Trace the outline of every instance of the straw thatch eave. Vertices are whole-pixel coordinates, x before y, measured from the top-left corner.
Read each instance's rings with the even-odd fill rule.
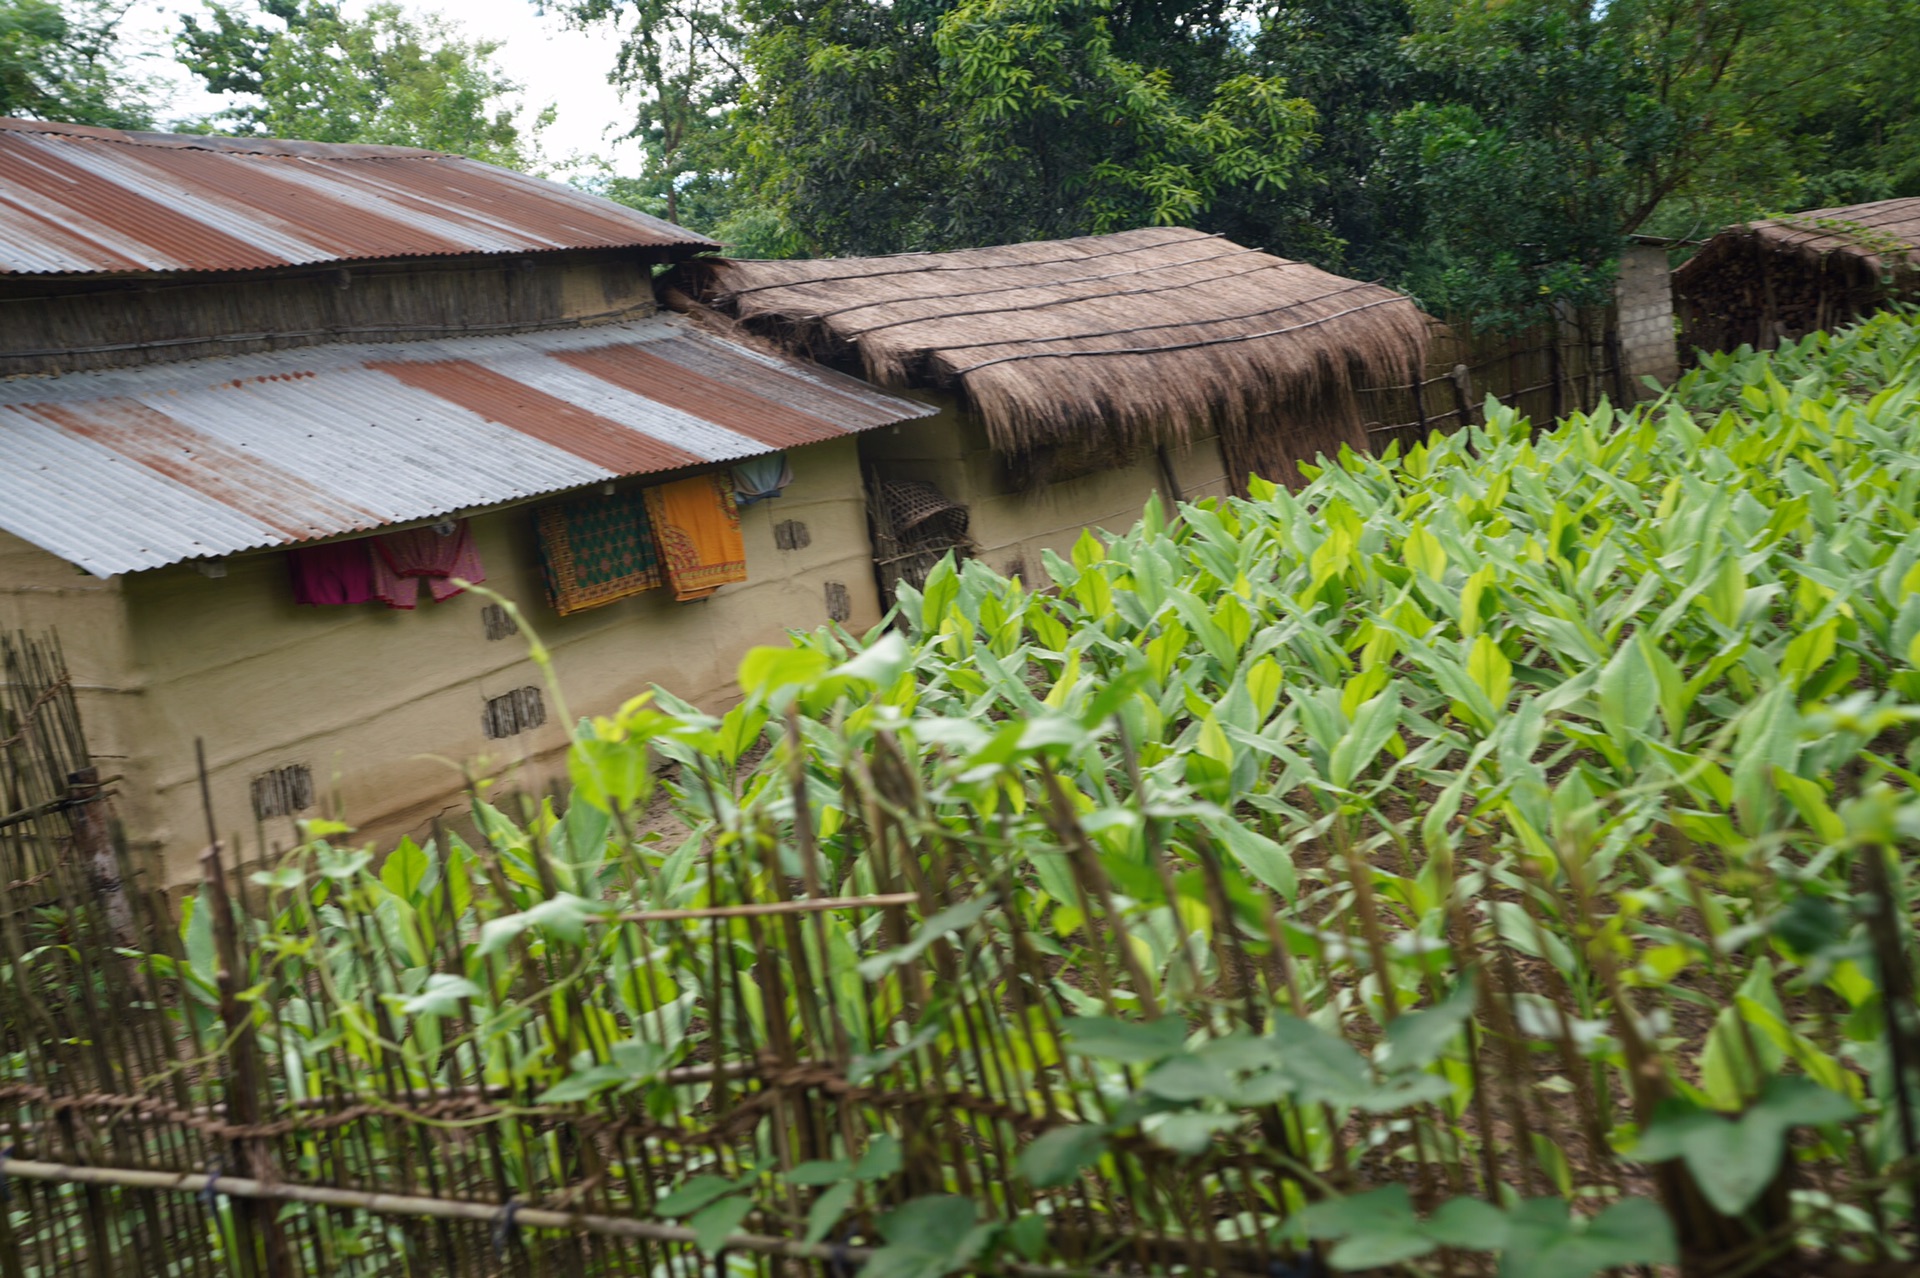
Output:
[[[885,387],[948,390],[982,418],[994,448],[1014,456],[1056,448],[1110,448],[1116,455],[1216,431],[1258,445],[1262,436],[1298,436],[1280,452],[1303,460],[1344,443],[1365,446],[1354,392],[1363,386],[1405,384],[1425,365],[1430,321],[1403,295],[1183,228],[1151,228],[1117,234],[944,253],[807,261],[697,260],[678,269],[676,285],[795,353],[852,368]]]
[[[1674,295],[1686,324],[1686,342],[1708,349],[1730,349],[1741,344],[1766,346],[1819,329],[1830,328],[1877,309],[1889,300],[1920,293],[1920,197],[1816,210],[1729,228],[1716,235],[1674,273]]]
[[[1715,235],[1699,252],[1675,270],[1676,281],[1683,286],[1711,272],[1729,258],[1758,250],[1781,255],[1808,264],[1824,263],[1836,258],[1847,261],[1870,278],[1920,270],[1920,196],[1800,212],[1786,217],[1730,227]]]

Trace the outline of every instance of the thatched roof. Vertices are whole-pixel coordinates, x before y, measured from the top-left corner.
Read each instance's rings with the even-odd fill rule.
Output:
[[[1836,253],[1859,257],[1870,270],[1920,266],[1920,196],[1803,212],[1734,229],[1751,235],[1768,248],[1809,258],[1823,258]]]
[[[1765,346],[1818,329],[1830,328],[1920,288],[1920,198],[1905,198],[1810,211],[1728,228],[1716,235],[1674,272],[1674,288],[1686,326],[1687,343],[1711,349],[1727,349],[1743,343]]]
[[[983,418],[994,447],[1014,455],[1063,446],[1127,449],[1219,430],[1260,450],[1260,435],[1294,435],[1283,459],[1365,442],[1352,392],[1359,386],[1405,384],[1422,369],[1428,344],[1429,322],[1409,298],[1375,284],[1356,282],[1187,228],[1152,228],[1110,235],[951,252],[859,259],[756,261],[700,259],[679,267],[676,285],[795,353],[854,368],[885,387],[949,389]]]

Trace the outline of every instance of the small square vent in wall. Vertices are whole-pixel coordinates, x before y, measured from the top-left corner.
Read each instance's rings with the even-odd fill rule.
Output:
[[[315,802],[311,769],[301,763],[270,771],[254,778],[250,783],[252,806],[257,819],[291,815],[311,808]]]
[[[486,701],[483,713],[483,733],[490,739],[501,739],[541,726],[546,720],[546,712],[540,688],[528,686]]]
[[[519,628],[511,615],[499,604],[488,604],[483,607],[480,614],[485,638],[490,641],[498,641],[519,633]]]

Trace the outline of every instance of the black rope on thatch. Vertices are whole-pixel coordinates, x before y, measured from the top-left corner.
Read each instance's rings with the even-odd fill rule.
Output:
[[[1342,317],[1383,305],[1399,303],[1411,305],[1410,299],[1396,294],[1301,323],[1271,330],[1155,347],[1143,347],[1061,352],[1029,352],[999,357],[953,371],[953,376],[962,377],[984,368],[1003,363],[1045,358],[1069,358],[1126,355],[1150,355],[1253,341],[1278,336],[1323,324]]]
[[[1376,287],[1378,281],[1353,284],[1312,297],[1238,314],[1190,318],[1156,324],[1129,326],[1123,329],[1018,338],[1002,338],[977,342],[942,345],[937,353],[943,355],[962,350],[1090,339],[1172,328],[1193,327],[1250,319],[1296,309],[1362,289]]]
[[[858,303],[805,316],[811,322],[821,322],[856,310],[923,301],[937,301],[1013,291],[1026,291],[1147,274],[1177,267],[1224,260],[1233,257],[1264,253],[1262,248],[1242,248],[1231,252],[1214,254],[1093,275],[1077,276],[945,293],[914,294]],[[994,269],[1025,270],[1028,264],[1007,264]],[[1289,261],[1289,265],[1306,265]],[[859,333],[875,331],[867,328]]]
[[[1223,239],[1222,233],[1191,233],[1177,238],[1159,240],[1153,243],[1081,253],[1070,256],[1028,261],[1004,261],[976,264],[934,264],[856,274],[819,275],[780,282],[755,285],[717,294],[715,300],[732,301],[748,294],[775,289],[797,287],[813,283],[840,283],[850,280],[880,278],[890,275],[970,271],[1064,264],[1147,251],[1205,239]],[[930,259],[948,255],[922,252],[870,258],[828,259],[823,261],[867,261],[906,258]],[[806,265],[810,263],[781,262],[750,264],[751,265]],[[965,252],[1003,251],[1021,246],[1015,245],[989,250],[959,250]],[[728,265],[750,265],[746,263],[728,263]]]
[[[1242,270],[1231,271],[1200,280],[1184,281],[1160,286],[1115,290],[1077,295],[1017,306],[998,306],[969,310],[939,312],[935,314],[895,320],[835,335],[843,340],[854,341],[886,329],[923,323],[990,315],[1000,315],[1039,310],[1117,297],[1141,296],[1202,287],[1262,271],[1307,266],[1311,264],[1279,259],[1272,259]],[[1046,283],[1026,286],[1031,289],[1046,288]]]
[[[1013,315],[1019,311],[1045,311],[1051,307],[1065,307],[1081,301],[1103,301],[1108,297],[1143,297],[1147,294],[1170,294],[1184,288],[1198,288],[1262,271],[1283,271],[1288,267],[1313,267],[1303,261],[1285,261],[1276,257],[1242,271],[1229,271],[1199,280],[1176,280],[1171,284],[1157,284],[1151,288],[1113,288],[1102,294],[1081,294],[1071,297],[1055,297],[1050,301],[1033,301],[1019,307],[982,307],[976,311],[942,311],[936,315],[917,315],[911,319],[897,319],[836,335],[846,342],[854,342],[887,328],[903,328],[908,324],[924,324],[930,320],[971,319],[977,315]],[[1048,284],[1026,284],[1028,289],[1053,288]]]

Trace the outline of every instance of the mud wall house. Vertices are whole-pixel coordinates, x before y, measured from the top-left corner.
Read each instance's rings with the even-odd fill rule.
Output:
[[[289,842],[293,819],[337,806],[373,838],[416,832],[463,806],[457,760],[536,772],[564,743],[564,728],[507,614],[451,580],[477,577],[516,602],[552,649],[575,713],[605,712],[657,681],[694,700],[724,697],[743,650],[834,619],[862,627],[879,619],[855,435],[931,412],[836,374],[699,332],[686,318],[656,312],[653,270],[714,245],[681,229],[568,188],[449,156],[404,149],[149,135],[0,120],[0,627],[59,633],[91,745],[131,835],[179,879],[207,840],[194,749],[204,739],[215,827],[224,835]]]
[[[1726,228],[1674,272],[1674,291],[1686,347],[1717,351],[1745,345],[1762,348],[1842,325],[1899,300],[1920,299],[1920,196],[1817,210]]]
[[[934,254],[807,261],[744,261],[702,258],[674,268],[662,293],[669,305],[719,317],[720,322],[934,407],[933,419],[861,434],[857,448],[873,494],[877,556],[883,581],[917,576],[951,543],[1003,570],[1035,572],[1042,548],[1064,551],[1086,526],[1125,528],[1153,492],[1177,501],[1244,491],[1250,473],[1297,485],[1302,461],[1368,446],[1359,399],[1368,388],[1414,381],[1426,360],[1431,321],[1405,296],[1185,228],[1161,227],[1109,235]]]

